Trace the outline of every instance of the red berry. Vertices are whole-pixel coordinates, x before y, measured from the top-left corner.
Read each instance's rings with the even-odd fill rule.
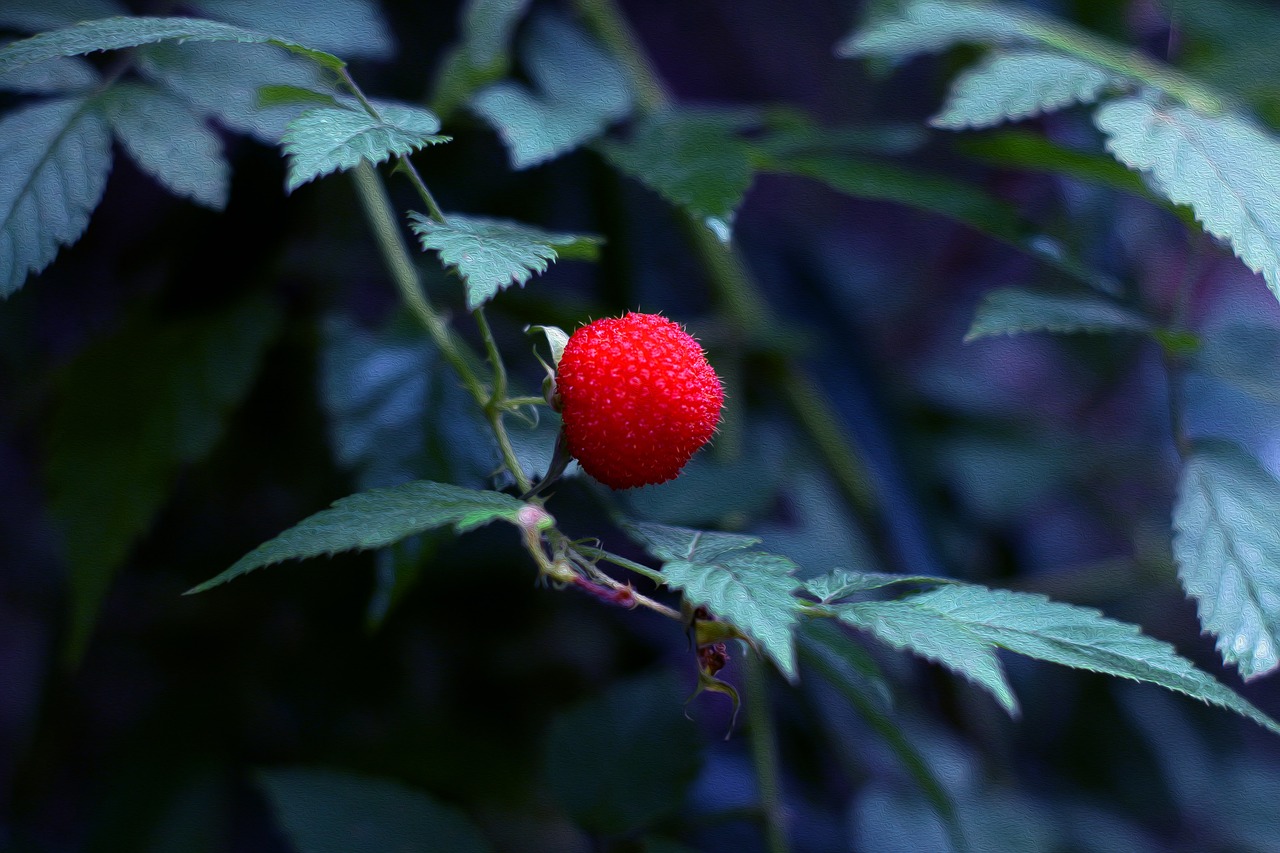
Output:
[[[556,372],[567,447],[585,471],[604,484],[616,489],[661,483],[675,478],[694,453],[710,439],[719,421],[723,400],[722,384],[697,341],[675,323],[657,314],[629,313],[620,318],[604,318],[577,329],[568,340]]]

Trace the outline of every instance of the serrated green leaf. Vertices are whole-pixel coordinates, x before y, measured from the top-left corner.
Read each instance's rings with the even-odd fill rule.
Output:
[[[1078,104],[1092,103],[1107,88],[1123,85],[1123,80],[1091,63],[1059,53],[1041,50],[993,53],[963,73],[953,82],[945,107],[929,122],[935,127],[948,129],[985,128],[1010,120],[1018,120]]]
[[[857,593],[869,591],[896,584],[925,584],[934,585],[955,582],[951,579],[920,575],[907,575],[877,572],[850,571],[845,569],[835,569],[827,574],[804,581],[804,588],[825,604],[830,603]]]
[[[303,559],[351,550],[363,550],[384,547],[425,531],[448,526],[459,534],[499,519],[516,524],[519,511],[527,504],[501,492],[475,490],[429,481],[414,481],[392,487],[361,492],[338,500],[330,508],[315,514],[255,549],[221,574],[189,590],[187,594],[203,592],[256,569],[293,559]]]
[[[162,506],[170,484],[182,466],[199,461],[211,451],[220,436],[224,421],[249,391],[264,352],[275,331],[279,319],[272,307],[255,299],[212,316],[162,324],[132,323],[115,336],[90,347],[70,365],[50,427],[46,476],[52,515],[64,530],[70,577],[72,614],[67,656],[76,660],[90,634],[100,602],[132,546]]]
[[[344,107],[318,107],[307,110],[289,123],[282,140],[285,152],[289,157],[287,188],[291,192],[309,181],[335,171],[348,170],[364,160],[376,165],[392,157],[408,154],[425,146],[449,141],[449,137],[437,135],[440,126],[437,117],[427,110],[406,105],[379,103],[374,106],[379,116],[374,116],[364,109]]]
[[[556,16],[544,15],[532,21],[520,50],[521,61],[536,86],[534,90],[513,82],[499,83],[479,91],[470,101],[471,107],[499,133],[507,147],[513,168],[522,169],[553,159],[595,138],[609,126],[631,113],[633,97],[626,75],[616,61],[580,28]]]
[[[657,559],[664,561],[685,560],[700,562],[711,561],[731,551],[750,549],[762,541],[756,537],[739,534],[703,531],[680,527],[644,522],[623,522],[623,529]]]
[[[1002,44],[1035,41],[1034,35],[1027,30],[1028,15],[1007,5],[962,3],[949,0],[914,0],[905,4],[897,16],[887,16],[852,34],[837,46],[837,54],[847,57],[878,57],[899,61],[924,53],[940,52],[960,43]]]
[[[100,20],[88,21],[14,42],[0,49],[0,74],[59,56],[71,56],[134,47],[166,41],[225,41],[255,44],[269,44],[306,57],[331,70],[340,71],[346,63],[334,56],[279,37],[213,21],[179,17],[114,17]]]
[[[438,251],[442,264],[456,270],[466,287],[468,309],[476,309],[513,284],[524,285],[533,275],[542,273],[564,252],[581,256],[601,242],[599,237],[548,232],[522,223],[449,213],[445,224],[416,212],[410,212],[410,226],[417,235],[424,251]]]
[[[281,51],[263,49],[259,46],[234,43],[187,44],[163,43],[139,48],[136,53],[139,70],[149,79],[162,84],[187,100],[205,116],[214,118],[227,128],[250,135],[267,144],[278,144],[289,122],[313,105],[299,102],[270,104],[260,103],[259,92],[265,87],[293,87],[300,90],[313,90],[322,98],[327,87],[322,69],[300,57]]]
[[[597,833],[612,835],[637,830],[678,811],[701,766],[700,741],[696,727],[679,712],[681,689],[668,674],[614,685],[602,696],[559,715],[550,723],[545,749],[547,788],[576,822]]]
[[[22,32],[37,32],[65,27],[81,21],[123,15],[127,11],[113,0],[7,0],[0,7],[0,29],[10,29]]]
[[[756,117],[733,111],[670,109],[646,117],[625,141],[610,140],[600,143],[600,150],[616,168],[657,192],[670,202],[683,208],[699,221],[714,217],[731,224],[737,208],[753,180],[752,146],[740,136],[741,131],[756,122]]]
[[[1014,288],[1001,288],[985,295],[977,310],[972,324],[964,339],[966,343],[983,337],[1043,331],[1063,334],[1072,333],[1133,332],[1151,333],[1152,324],[1139,314],[1103,297],[1090,294],[1049,294]]]
[[[286,836],[298,853],[389,853],[393,851],[449,851],[453,853],[487,853],[493,849],[469,818],[424,793],[388,780],[340,772],[308,768],[284,768],[259,772],[259,781]]]
[[[165,91],[146,83],[123,83],[112,87],[102,99],[102,107],[116,135],[139,166],[174,193],[220,211],[225,206],[229,189],[229,168],[221,152],[221,142],[190,109],[184,101]]]
[[[1183,468],[1174,515],[1174,552],[1182,584],[1188,595],[1197,600],[1202,629],[1217,636],[1217,647],[1226,663],[1235,665],[1245,680],[1263,676],[1280,666],[1280,484],[1250,455],[1229,441],[1198,442]]]
[[[362,57],[377,59],[389,59],[394,51],[393,38],[377,5],[369,0],[196,0],[193,6],[203,16],[236,24],[258,31],[276,33],[303,44],[349,58]]]
[[[65,94],[83,92],[96,86],[101,78],[95,69],[85,61],[74,57],[61,57],[0,74],[0,91],[10,91],[28,94]]]
[[[908,648],[923,639],[931,650],[947,655],[948,649],[937,642],[937,636],[947,636],[975,652],[973,641],[1058,664],[1154,684],[1233,711],[1280,735],[1279,723],[1176,653],[1170,645],[1142,634],[1137,626],[1109,619],[1096,610],[1052,601],[1041,595],[954,584],[891,602],[863,602],[837,606],[844,620],[846,612],[858,612],[857,621],[885,625],[890,637],[899,638]],[[918,633],[910,635],[910,625],[919,624]],[[964,665],[964,660],[951,656],[956,664]],[[985,665],[980,657],[974,662]]]
[[[30,272],[42,270],[52,261],[60,247],[72,243],[83,233],[104,189],[111,162],[110,136],[106,124],[86,98],[53,99],[22,108],[0,118],[0,161],[6,165],[0,171],[0,297],[6,297],[20,288]]]
[[[868,632],[881,641],[896,649],[909,651],[928,660],[942,665],[988,691],[1011,716],[1020,716],[1019,704],[992,643],[943,612],[924,607],[917,601],[920,595],[903,600],[854,602],[835,606],[839,619],[849,625]]]
[[[1280,329],[1270,326],[1235,323],[1206,336],[1203,348],[1196,357],[1195,366],[1207,373],[1264,402],[1280,404]]]
[[[1247,119],[1231,114],[1209,117],[1185,107],[1161,104],[1149,97],[1131,97],[1110,101],[1095,111],[1095,123],[1107,137],[1107,147],[1123,164],[1148,174],[1154,189],[1176,204],[1189,204],[1207,232],[1229,242],[1234,252],[1252,271],[1262,274],[1273,293],[1280,299],[1280,207],[1274,191],[1274,178],[1280,171],[1280,142]]]

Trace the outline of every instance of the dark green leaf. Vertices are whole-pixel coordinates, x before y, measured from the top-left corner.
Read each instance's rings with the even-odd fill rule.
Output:
[[[445,851],[452,853],[487,853],[493,849],[469,818],[454,808],[444,805],[426,794],[387,780],[319,769],[289,768],[261,772],[259,778],[280,824],[297,853],[391,853],[395,851]]]
[[[520,84],[505,81],[481,90],[471,100],[471,107],[499,132],[507,147],[513,168],[522,169],[553,159],[595,138],[608,126],[630,114],[633,98],[626,76],[615,60],[580,29],[561,18],[545,15],[534,20],[521,46],[521,61],[536,86],[534,91]]]
[[[308,110],[290,122],[282,140],[284,149],[289,158],[287,189],[291,191],[312,180],[335,171],[349,169],[363,161],[378,165],[391,157],[408,154],[422,147],[449,141],[449,137],[436,135],[441,126],[435,115],[427,110],[405,105],[381,103],[375,105],[377,117],[358,107],[317,107]]]
[[[258,87],[256,94],[256,105],[260,110],[278,106],[292,106],[299,105],[307,107],[324,106],[336,108],[342,106],[341,102],[333,95],[302,87],[285,84],[272,84]]]
[[[1207,232],[1230,243],[1236,255],[1253,271],[1261,273],[1274,294],[1280,299],[1280,206],[1273,191],[1274,177],[1280,170],[1280,142],[1245,118],[1230,114],[1210,117],[1185,107],[1161,104],[1151,96],[1116,99],[1103,105],[1095,112],[1095,123],[1108,137],[1107,147],[1122,163],[1147,173],[1155,189],[1175,204],[1189,204]]]
[[[756,122],[755,117],[732,111],[684,110],[671,109],[649,116],[636,127],[627,141],[609,140],[601,143],[601,150],[614,166],[654,190],[701,222],[714,218],[730,227],[736,210],[754,177],[750,144],[739,135],[744,128]]]
[[[0,119],[0,211],[0,297],[8,296],[21,287],[29,272],[41,270],[53,260],[60,246],[74,242],[83,232],[102,195],[111,162],[110,136],[105,122],[84,97],[49,100],[11,112]]]
[[[32,33],[69,26],[83,20],[103,18],[126,14],[126,10],[113,0],[6,0],[0,7],[0,28]]]
[[[1106,155],[1076,150],[1062,146],[1037,133],[1019,130],[1008,130],[961,138],[956,141],[957,146],[967,154],[999,168],[1020,168],[1046,172],[1106,186],[1148,199],[1163,200],[1150,191],[1141,177]]]
[[[511,42],[516,28],[530,4],[530,0],[467,0],[462,13],[462,39],[446,56],[438,77],[431,103],[433,109],[446,120],[453,111],[464,103],[479,89],[502,78],[509,71]]]
[[[1270,326],[1236,323],[1208,335],[1195,363],[1200,369],[1265,402],[1280,404],[1280,330]]]
[[[668,675],[615,685],[604,695],[556,717],[551,723],[546,746],[546,771],[548,787],[573,818],[585,828],[601,834],[617,834],[639,829],[677,812],[700,767],[700,740],[695,727],[682,715],[680,690]]]
[[[859,593],[899,584],[923,584],[934,585],[954,582],[949,579],[930,576],[897,574],[877,572],[850,571],[845,569],[835,569],[829,573],[803,582],[805,589],[825,604]]]
[[[945,108],[929,122],[939,128],[954,129],[990,127],[1008,120],[1018,120],[1078,104],[1092,103],[1107,88],[1122,85],[1123,80],[1093,64],[1064,54],[1041,50],[993,53],[977,65],[967,70],[954,81]]]
[[[338,500],[329,508],[313,515],[251,552],[218,576],[195,587],[188,594],[203,592],[256,569],[292,559],[302,559],[352,550],[381,548],[428,530],[450,526],[459,534],[499,519],[518,524],[518,512],[527,505],[512,496],[493,491],[480,491],[427,481],[415,481],[392,487],[361,492]]]
[[[148,528],[181,466],[199,461],[214,448],[224,422],[247,393],[278,321],[272,308],[255,300],[209,317],[161,325],[133,324],[116,336],[89,347],[70,367],[50,429],[47,477],[52,514],[66,532],[66,558],[70,567],[72,612],[68,655],[75,659],[87,641],[101,599],[137,537]]]
[[[0,47],[0,74],[59,56],[71,56],[134,47],[166,41],[176,41],[181,44],[190,41],[225,41],[255,44],[269,44],[305,56],[335,72],[344,68],[346,64],[336,57],[275,36],[212,21],[178,17],[116,17],[80,23],[60,30],[44,33]]]
[[[258,31],[276,33],[302,44],[349,58],[360,57],[386,59],[392,56],[394,47],[391,34],[377,5],[369,0],[195,0],[193,5],[203,16],[236,24]]]
[[[1199,442],[1184,466],[1174,513],[1174,552],[1185,591],[1198,602],[1201,625],[1205,631],[1214,634],[1224,662],[1235,665],[1246,680],[1267,674],[1280,665],[1280,485],[1254,458],[1235,445],[1224,441]]]
[[[11,91],[30,94],[55,94],[81,92],[96,87],[101,77],[92,66],[83,60],[72,57],[61,57],[0,74],[0,91]]]
[[[1103,297],[1090,294],[1048,294],[1014,288],[1005,288],[988,293],[979,305],[972,324],[964,339],[969,342],[983,337],[1045,331],[1056,333],[1101,332],[1127,332],[1150,333],[1152,326],[1144,317]]]
[[[1159,685],[1235,712],[1278,734],[1280,724],[1176,653],[1170,645],[1142,634],[1137,626],[1112,620],[1095,610],[1052,601],[1039,595],[958,584],[945,586],[896,601],[866,602],[838,605],[841,618],[872,631],[893,644],[913,649],[923,644],[923,654],[935,656],[985,685],[1009,708],[1003,695],[1008,687],[1001,672],[998,683],[993,680],[989,664],[995,657],[978,654],[981,647],[992,653],[997,646],[1040,660]]]
[[[115,133],[138,165],[173,192],[215,209],[225,207],[228,192],[229,168],[221,153],[221,142],[190,109],[184,101],[152,85],[140,83],[123,83],[112,87],[102,100],[102,107]]]
[[[522,223],[449,213],[445,225],[418,213],[410,212],[410,226],[418,235],[424,251],[437,251],[443,264],[456,270],[466,286],[468,308],[479,307],[513,284],[524,285],[532,275],[543,273],[561,252],[573,252],[580,257],[601,242],[598,237],[547,232]]]

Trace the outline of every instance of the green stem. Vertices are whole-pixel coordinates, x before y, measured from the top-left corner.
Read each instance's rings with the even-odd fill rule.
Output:
[[[788,845],[785,828],[785,818],[781,792],[779,766],[772,711],[767,691],[766,665],[760,655],[748,651],[745,656],[746,691],[751,700],[749,736],[765,828],[767,848],[770,853],[788,853]]]
[[[865,465],[853,446],[830,402],[809,377],[797,369],[786,369],[777,387],[803,429],[813,440],[846,498],[857,511],[865,515],[874,516],[878,509],[871,478]]]
[[[579,553],[592,558],[603,560],[641,575],[660,585],[665,585],[669,580],[659,572],[636,562],[600,549],[587,546],[578,546]]]
[[[619,12],[612,0],[576,0],[575,4],[585,23],[623,65],[632,84],[640,110],[647,113],[654,112],[668,106],[671,100],[661,80],[654,70],[648,58],[640,48],[640,43],[626,20]]]
[[[505,465],[514,477],[518,491],[523,495],[529,491],[532,484],[516,457],[503,421],[507,410],[507,396],[508,379],[505,366],[483,308],[477,308],[472,312],[481,334],[487,356],[493,372],[493,380],[489,397],[482,405],[498,444]]]

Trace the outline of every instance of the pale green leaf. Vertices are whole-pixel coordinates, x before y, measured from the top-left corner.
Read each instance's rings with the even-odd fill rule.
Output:
[[[110,134],[104,120],[85,98],[53,99],[19,109],[0,118],[0,210],[0,297],[8,296],[21,287],[29,272],[41,270],[52,261],[60,247],[74,242],[83,233],[104,189],[111,162]]]
[[[448,851],[452,853],[489,853],[493,848],[470,819],[455,808],[443,804],[424,793],[389,780],[314,768],[281,768],[261,772],[258,777],[279,822],[296,853],[391,853],[395,851]]]
[[[479,91],[471,100],[471,107],[499,133],[507,147],[513,168],[522,169],[553,159],[599,136],[608,126],[630,114],[633,97],[626,75],[615,60],[578,27],[558,17],[547,15],[536,18],[529,27],[520,52],[522,63],[534,83],[534,89],[512,82],[499,83]]]
[[[568,251],[580,256],[600,243],[599,237],[548,232],[522,223],[449,213],[445,225],[416,212],[410,212],[410,226],[418,236],[424,251],[437,251],[443,264],[456,270],[466,286],[468,308],[479,307],[513,284],[524,285],[533,275],[545,272],[549,264]]]
[[[532,334],[540,331],[545,337],[552,357],[551,366],[557,367],[570,337],[564,330],[554,326],[534,325],[526,328],[526,332]]]
[[[408,154],[422,147],[449,141],[449,137],[436,135],[441,126],[435,115],[427,110],[406,105],[380,103],[375,105],[378,117],[358,107],[317,107],[308,110],[290,122],[282,140],[284,149],[289,158],[287,189],[291,191],[312,180],[335,171],[350,169],[364,160],[376,165],[392,157]]]
[[[880,57],[896,61],[904,60],[919,54],[939,52],[961,43],[1000,44],[1035,41],[1035,37],[1028,29],[1030,18],[1018,9],[1005,5],[953,2],[949,0],[914,0],[905,4],[898,16],[887,16],[852,34],[837,46],[837,54],[848,57]]]
[[[348,58],[362,57],[385,59],[392,57],[394,46],[391,33],[376,3],[371,0],[196,0],[192,5],[202,16],[237,24],[253,30],[278,34],[302,44]]]
[[[1229,709],[1279,734],[1280,724],[1176,653],[1170,645],[1142,634],[1137,626],[1109,619],[1096,610],[1052,601],[1040,595],[956,584],[942,587],[893,602],[864,602],[838,606],[844,619],[846,612],[858,612],[857,621],[880,627],[907,647],[922,641],[931,653],[948,654],[948,647],[938,642],[935,633],[964,644],[965,651],[977,651],[972,641],[1054,663],[1153,684]],[[948,665],[963,665],[965,659],[952,654]],[[974,664],[986,666],[984,658],[975,658]],[[970,676],[990,672],[982,668]],[[911,634],[911,626],[919,625],[918,632]]]
[[[78,22],[127,14],[126,10],[114,0],[6,0],[0,6],[0,28],[32,33],[69,26]]]
[[[1019,705],[992,643],[949,615],[921,605],[918,595],[904,600],[855,602],[836,606],[839,618],[847,624],[870,633],[879,640],[897,649],[909,651],[928,660],[941,664],[986,690],[1014,717],[1020,714]]]
[[[221,141],[190,109],[186,102],[157,87],[142,83],[123,83],[112,87],[102,100],[102,107],[116,135],[139,166],[174,193],[215,209],[221,209],[225,206],[229,189],[229,168],[221,152]]]
[[[248,392],[279,320],[272,307],[255,299],[213,315],[185,321],[131,323],[114,336],[87,348],[68,368],[50,426],[46,477],[52,515],[64,531],[70,580],[72,610],[67,655],[76,659],[90,634],[100,602],[136,539],[147,530],[181,467],[202,460],[219,440],[224,422]]]
[[[96,86],[100,80],[100,76],[93,66],[83,60],[73,57],[60,57],[24,67],[0,75],[0,91],[11,91],[29,94],[54,94],[82,92]]]
[[[920,575],[909,575],[875,572],[852,571],[844,569],[835,569],[824,575],[804,581],[805,589],[825,604],[859,593],[899,584],[923,584],[934,585],[954,582],[949,579]]]
[[[1152,324],[1139,314],[1103,297],[1091,294],[1049,294],[1014,288],[1002,288],[986,294],[978,308],[971,326],[964,339],[966,343],[983,337],[1043,331],[1057,333],[1152,332]]]
[[[1107,88],[1122,85],[1124,80],[1090,63],[1064,54],[1041,50],[993,53],[954,80],[944,109],[930,121],[933,126],[946,129],[985,128],[1010,120],[1018,120],[1078,104],[1092,103]]]
[[[475,91],[502,78],[509,71],[511,42],[517,27],[530,4],[530,0],[467,0],[462,11],[461,21],[462,39],[446,56],[438,75],[431,103],[433,109],[446,120],[453,111],[467,101]]]
[[[600,149],[614,166],[657,192],[670,202],[685,209],[699,221],[714,218],[730,223],[754,176],[751,144],[740,136],[742,130],[755,121],[739,112],[682,109],[671,109],[646,117],[625,141],[610,140],[601,143]]]
[[[1270,326],[1235,323],[1206,336],[1204,345],[1194,364],[1203,371],[1264,402],[1280,404],[1280,329]]]
[[[1230,114],[1210,117],[1182,106],[1160,104],[1148,96],[1117,99],[1104,104],[1095,112],[1095,124],[1108,136],[1107,147],[1122,163],[1147,173],[1155,189],[1175,204],[1189,204],[1207,232],[1230,243],[1235,254],[1253,271],[1262,274],[1271,290],[1280,299],[1280,204],[1275,193],[1275,180],[1280,171],[1280,142],[1243,117]]]
[[[1235,445],[1224,441],[1199,442],[1184,466],[1174,513],[1174,552],[1185,591],[1197,600],[1202,628],[1217,637],[1217,647],[1226,663],[1235,665],[1246,680],[1273,672],[1280,664],[1280,485],[1254,458]]]
[[[278,144],[289,122],[315,104],[301,102],[263,103],[261,90],[271,87],[288,87],[316,92],[317,97],[324,97],[328,87],[321,67],[298,56],[283,51],[265,50],[258,45],[231,43],[197,43],[180,45],[170,42],[141,47],[136,52],[138,68],[146,77],[167,87],[188,101],[205,116],[215,118],[226,128],[249,134],[269,145]]]
[[[680,811],[688,789],[697,777],[701,763],[699,730],[680,713],[681,688],[668,671],[660,675],[614,685],[605,694],[558,715],[550,723],[545,748],[547,789],[578,824],[603,835],[614,835],[639,829]]]
[[[641,543],[650,554],[662,561],[689,560],[701,562],[713,560],[732,551],[749,549],[761,543],[760,538],[739,534],[704,531],[647,522],[626,522],[622,526],[632,538]]]
[[[338,500],[329,508],[313,515],[252,551],[224,572],[190,590],[188,594],[203,592],[256,569],[292,559],[303,559],[345,551],[381,548],[428,530],[449,526],[458,534],[500,519],[516,524],[518,513],[527,504],[504,493],[474,490],[428,481],[414,481],[392,487],[361,492]]]
[[[255,44],[269,44],[307,57],[331,70],[340,71],[346,63],[334,56],[279,37],[213,21],[179,17],[114,17],[100,20],[88,21],[14,42],[0,49],[0,74],[59,56],[71,56],[134,47],[166,41],[176,41],[181,44],[190,41],[225,41]]]

